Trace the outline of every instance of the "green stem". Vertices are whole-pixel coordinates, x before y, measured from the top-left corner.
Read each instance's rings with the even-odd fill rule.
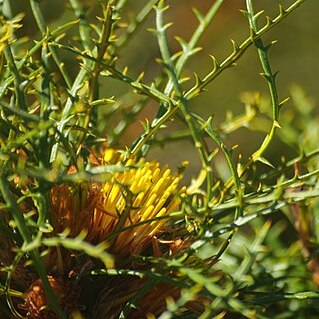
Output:
[[[126,4],[127,0],[118,0],[117,4],[115,6],[115,11],[121,11],[124,7]],[[110,3],[111,5],[115,5],[113,3],[117,0],[111,0]]]
[[[143,23],[152,11],[153,7],[156,3],[159,0],[149,0],[147,4],[144,5],[141,11],[137,14],[135,19],[134,20],[128,27],[123,35],[119,39],[115,44],[117,52],[122,48],[125,47],[129,40],[131,39],[132,35],[136,33],[138,29],[142,26]]]
[[[277,127],[280,127],[278,121],[280,104],[278,100],[278,96],[275,81],[275,74],[272,73],[267,55],[268,48],[264,46],[261,37],[268,30],[279,23],[292,12],[300,6],[305,0],[298,0],[285,10],[281,9],[280,14],[274,19],[270,21],[262,28],[258,30],[256,20],[258,16],[254,15],[253,6],[251,0],[246,0],[248,12],[247,13],[252,33],[250,37],[245,41],[217,68],[216,68],[203,80],[198,88],[194,87],[187,93],[189,99],[191,98],[201,90],[219,74],[223,70],[228,67],[233,63],[231,57],[238,59],[249,46],[253,44],[257,47],[259,58],[264,72],[264,76],[268,84],[271,97],[272,107],[272,113],[273,120],[271,128],[258,150],[254,152],[247,162],[243,166],[239,174],[241,176],[243,176],[247,169],[254,161],[259,160],[263,161],[262,156],[270,144],[274,137]],[[230,180],[226,183],[224,191],[226,191],[233,185],[233,180]]]
[[[217,0],[212,6],[203,19],[201,19],[199,24],[189,42],[187,45],[187,50],[184,51],[177,61],[175,69],[177,77],[179,77],[184,66],[193,53],[195,48],[203,34],[211,23],[222,4],[224,0]],[[176,107],[172,113],[168,108],[169,104],[166,102],[162,101],[159,108],[158,113],[156,117],[152,122],[151,127],[154,127],[154,133],[158,132],[158,127],[157,123],[162,122],[161,118],[167,119],[169,115],[173,115],[178,109]],[[174,88],[174,84],[170,78],[164,91],[165,96],[169,96]],[[144,144],[143,145],[156,135],[148,136],[144,134],[139,139],[136,143],[140,145]]]
[[[163,13],[165,10],[164,1],[160,1],[156,9],[156,18],[157,34],[158,42],[163,61],[167,70],[169,76],[172,82],[179,101],[179,106],[185,118],[187,124],[191,133],[195,146],[198,152],[202,162],[202,169],[206,172],[207,176],[206,183],[207,181],[207,196],[209,200],[211,196],[212,178],[210,173],[211,167],[209,160],[207,152],[204,147],[204,144],[201,139],[200,133],[197,128],[192,119],[191,113],[189,109],[188,102],[183,95],[183,91],[178,79],[171,57],[169,50],[167,41],[166,32],[167,26],[164,25],[163,18]]]
[[[254,42],[256,40],[273,28],[273,27],[277,25],[296,9],[306,0],[298,0],[294,2],[294,3],[270,22],[270,21],[256,33],[252,35],[235,48],[233,52],[222,62],[217,66],[201,80],[199,84],[197,84],[190,89],[184,96],[189,100],[197,96],[199,92],[203,91],[206,87],[226,69],[234,65],[245,52]]]
[[[262,38],[258,38],[253,41],[257,49],[260,62],[264,73],[261,75],[266,79],[271,97],[273,123],[270,132],[268,133],[259,149],[252,155],[252,160],[255,161],[259,159],[266,150],[270,144],[275,134],[276,128],[279,127],[278,121],[279,113],[279,103],[277,90],[276,86],[275,79],[276,74],[273,73],[268,59],[267,52],[268,48],[263,44]],[[252,0],[246,0],[247,14],[251,30],[252,30],[253,34],[258,34],[257,17],[254,12]]]
[[[39,0],[30,0],[31,7],[33,14],[38,26],[41,33],[43,37],[46,37],[48,33],[50,34],[41,11],[39,3]],[[56,48],[50,46],[50,51],[52,54],[53,58],[61,73],[66,84],[67,84],[68,88],[71,88],[72,82],[70,77],[66,71],[64,67],[64,63],[61,61],[59,56],[58,55]]]
[[[187,50],[183,51],[182,55],[178,59],[175,67],[177,76],[179,77],[186,63],[191,56],[193,51],[201,38],[208,27],[212,22],[221,6],[225,0],[217,0],[211,7],[203,19],[201,19],[199,24],[187,45]],[[165,93],[169,94],[172,92],[173,86],[172,81],[169,81],[165,89]]]
[[[14,59],[9,43],[7,43],[4,52],[4,54],[10,69],[12,71],[15,85],[15,89],[17,96],[17,104],[18,108],[23,110],[26,111],[27,107],[23,90],[22,85],[22,79],[19,72]]]
[[[112,9],[109,4],[103,7],[103,16],[100,20],[102,23],[102,27],[97,47],[96,59],[97,60],[93,62],[92,69],[90,76],[91,76],[90,87],[89,100],[90,102],[98,98],[98,78],[100,74],[101,68],[101,63],[100,63],[103,59],[109,44],[109,39],[111,35],[114,20],[112,20]]]
[[[1,0],[0,3],[0,12],[2,12],[5,17],[8,18],[12,18],[13,16],[12,8],[9,0]]]
[[[89,24],[83,5],[77,0],[69,0],[72,7],[76,16],[79,20],[80,21],[79,32],[82,41],[83,47],[84,45],[85,50],[91,51],[94,47],[94,44],[92,40],[91,34],[90,34],[92,30]]]
[[[231,151],[223,142],[217,132],[213,129],[210,118],[207,123],[203,121],[202,125],[205,125],[205,129],[206,131],[220,148],[224,154],[229,168],[233,179],[236,191],[237,204],[235,209],[234,220],[233,224],[239,217],[243,215],[243,209],[244,203],[243,196],[243,192],[240,181],[240,177],[234,163],[233,163]],[[226,239],[223,243],[214,257],[213,262],[217,261],[222,255],[226,250],[230,244],[233,236],[238,228],[234,227]]]

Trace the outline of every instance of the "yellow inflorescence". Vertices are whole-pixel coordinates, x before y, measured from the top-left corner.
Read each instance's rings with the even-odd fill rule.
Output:
[[[182,191],[177,191],[181,176],[179,175],[172,175],[170,169],[166,166],[161,169],[158,161],[146,162],[142,159],[136,163],[134,159],[129,159],[125,165],[128,169],[121,172],[115,173],[111,180],[107,181],[101,190],[103,195],[103,207],[105,211],[104,217],[99,222],[99,227],[103,229],[107,229],[114,218],[118,219],[113,228],[120,232],[115,241],[113,249],[117,255],[138,254],[153,237],[160,232],[163,226],[169,218],[169,214],[179,209],[180,201],[180,194],[186,191],[183,187]],[[109,150],[105,157],[110,164],[113,159]]]
[[[53,214],[53,224],[55,231],[61,232],[67,229],[72,237],[76,236],[84,229],[87,233],[86,240],[92,243],[97,244],[103,241],[108,241],[111,247],[111,252],[120,257],[125,257],[141,253],[151,240],[163,231],[171,213],[178,211],[181,201],[181,197],[185,192],[185,188],[179,189],[178,185],[182,177],[180,174],[172,174],[167,165],[161,168],[159,163],[155,161],[147,162],[143,159],[136,161],[135,158],[129,158],[126,162],[123,155],[116,151],[108,149],[105,153],[102,163],[119,166],[119,170],[108,180],[104,184],[88,183],[72,186],[63,184],[52,189],[51,199]]]

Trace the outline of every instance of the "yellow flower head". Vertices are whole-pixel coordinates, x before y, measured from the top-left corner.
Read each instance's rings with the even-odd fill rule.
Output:
[[[104,184],[101,190],[102,194],[102,206],[105,212],[104,214],[96,214],[94,223],[96,228],[104,230],[105,233],[120,232],[113,244],[113,252],[117,255],[123,257],[130,254],[135,255],[139,254],[147,245],[154,236],[162,231],[164,224],[168,221],[170,214],[178,210],[181,202],[180,196],[185,190],[184,188],[178,192],[178,185],[182,176],[175,174],[172,175],[170,169],[165,165],[162,169],[157,161],[147,162],[143,159],[136,162],[134,158],[130,158],[125,164],[126,170],[115,173],[111,179]],[[104,159],[105,163],[121,163],[124,157],[109,149],[105,154]]]
[[[112,244],[111,250],[117,257],[125,257],[140,254],[148,245],[152,238],[162,232],[170,214],[179,210],[181,194],[185,193],[185,188],[178,190],[178,186],[182,175],[172,174],[167,165],[161,168],[159,163],[155,161],[147,162],[143,159],[137,161],[133,158],[129,158],[123,166],[124,156],[119,152],[109,149],[104,153],[103,163],[118,166],[119,170],[113,174],[111,178],[103,184],[82,185],[76,189],[63,185],[54,189],[51,196],[54,213],[54,229],[61,231],[69,227],[71,237],[76,235],[86,227],[88,241],[96,243],[106,240]]]

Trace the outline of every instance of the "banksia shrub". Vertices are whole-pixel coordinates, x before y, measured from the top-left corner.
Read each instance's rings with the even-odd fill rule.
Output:
[[[265,36],[274,36],[286,19],[293,19],[296,10],[303,10],[303,0],[296,0],[279,7],[248,0],[239,8],[228,7],[228,11],[241,9],[247,30],[245,40],[232,40],[230,49],[221,60],[213,56],[204,61],[200,46],[204,37],[226,7],[226,1],[203,2],[206,10],[193,9],[196,20],[190,35],[178,38],[171,20],[178,20],[178,4],[162,0],[136,1],[36,1],[21,2],[5,0],[0,3],[0,275],[0,317],[37,319],[196,318],[309,318],[318,313],[319,264],[317,251],[318,237],[318,117],[313,100],[297,84],[290,88],[290,100],[281,97],[269,52],[276,41],[265,42]],[[206,118],[194,106],[200,97],[210,91],[227,69],[237,72],[236,65],[248,51],[257,52],[259,64],[249,66],[265,79],[265,92],[243,92],[240,98],[245,107],[242,114],[232,115],[220,100],[226,120],[214,119],[212,110]],[[239,139],[244,129],[249,131],[249,139]],[[184,0],[183,9],[192,12],[189,3]],[[230,85],[224,92],[234,94]]]

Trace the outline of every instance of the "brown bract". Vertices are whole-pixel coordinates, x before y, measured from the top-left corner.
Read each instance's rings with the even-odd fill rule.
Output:
[[[31,319],[59,319],[53,310],[48,309],[48,302],[44,288],[41,279],[36,279],[32,284],[28,290],[25,294],[24,299],[24,303],[19,305],[19,308],[26,311],[26,317]],[[49,283],[53,291],[56,295],[59,300],[62,307],[67,314],[71,314],[78,309],[79,289],[74,282],[68,281],[62,278],[48,276]]]

